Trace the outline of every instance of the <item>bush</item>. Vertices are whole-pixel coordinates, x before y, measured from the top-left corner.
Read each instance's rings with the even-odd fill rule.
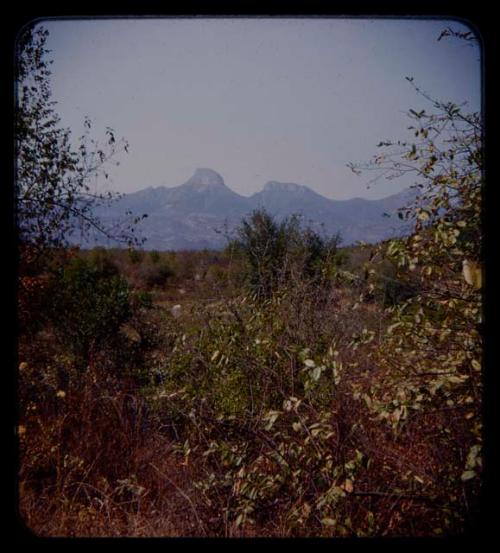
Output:
[[[375,271],[375,275],[373,279],[377,291],[375,294],[376,299],[385,307],[391,307],[396,306],[417,295],[418,291],[418,284],[413,277],[413,275],[404,275],[398,274],[397,267],[390,260],[386,259],[376,266]]]
[[[163,287],[175,274],[172,268],[167,263],[161,263],[153,265],[142,266],[139,272],[139,277],[147,288],[159,287]]]
[[[119,274],[119,270],[116,264],[106,249],[102,247],[95,247],[91,252],[90,259],[90,263],[97,269],[100,274],[107,276],[114,276]]]
[[[187,332],[179,329],[176,342],[164,364],[161,387],[151,390],[149,400],[163,421],[168,421],[177,437],[179,453],[197,459],[206,473],[194,483],[210,505],[211,514],[222,520],[226,518],[239,532],[253,524],[260,528],[269,520],[281,520],[289,535],[302,535],[304,523],[319,534],[329,531],[322,528],[321,519],[338,518],[340,527],[350,511],[349,496],[339,487],[349,483],[361,469],[362,456],[342,436],[346,435],[342,413],[333,408],[335,400],[342,401],[347,390],[340,390],[343,371],[336,342],[340,336],[335,322],[339,314],[317,298],[326,290],[306,280],[298,289],[292,284],[288,290],[281,289],[268,300],[239,297],[226,304],[227,311],[222,311],[219,306],[206,312],[211,324],[204,326],[205,317],[200,308],[200,326]],[[342,319],[342,329],[348,327]]]
[[[128,251],[130,263],[134,265],[141,263],[141,262],[143,258],[143,252],[135,249],[130,248]]]
[[[248,220],[244,219],[237,231],[238,238],[230,245],[230,251],[246,261],[246,275],[248,283],[253,293],[262,298],[268,298],[292,278],[306,279],[317,281],[328,274],[328,268],[333,262],[340,239],[337,235],[327,241],[310,228],[301,228],[298,217],[294,216],[285,218],[279,223],[263,209],[253,212]]]
[[[117,274],[109,274],[108,269],[76,257],[58,271],[51,282],[51,295],[53,300],[48,313],[49,319],[59,340],[82,362],[88,363],[91,353],[110,345],[115,339],[120,327],[131,315],[128,286],[125,280]]]
[[[149,254],[150,258],[153,263],[157,263],[160,259],[160,255],[158,251],[154,250],[153,250],[149,252]]]
[[[467,113],[459,106],[434,100],[426,93],[421,93],[430,102],[429,111],[410,111],[412,138],[407,141],[385,142],[379,145],[388,148],[386,155],[378,155],[364,168],[378,170],[390,179],[413,173],[420,193],[399,215],[411,225],[412,233],[400,239],[393,239],[383,246],[384,254],[397,268],[396,279],[416,285],[417,293],[389,310],[391,323],[379,344],[374,344],[372,359],[382,374],[370,388],[365,399],[374,416],[386,421],[396,436],[408,431],[412,422],[449,410],[449,417],[435,426],[433,440],[443,455],[439,462],[442,473],[439,489],[445,509],[451,514],[444,523],[449,527],[452,516],[464,523],[478,524],[482,469],[482,404],[483,310],[481,276],[483,245],[482,223],[484,174],[483,157],[483,121],[480,113]]]

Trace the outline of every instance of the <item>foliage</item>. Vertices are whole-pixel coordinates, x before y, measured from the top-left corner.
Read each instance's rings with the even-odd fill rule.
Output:
[[[449,445],[463,460],[469,450],[480,451],[482,441],[481,418],[482,299],[481,294],[482,234],[481,222],[483,175],[482,119],[479,113],[466,113],[460,106],[435,100],[415,87],[430,102],[432,111],[409,111],[413,140],[393,142],[387,140],[379,145],[387,150],[362,168],[380,171],[390,179],[411,173],[415,175],[415,186],[421,191],[414,203],[401,210],[400,216],[412,222],[414,232],[408,237],[392,241],[378,252],[388,257],[397,268],[396,278],[403,282],[412,282],[417,293],[390,309],[392,320],[382,343],[373,349],[372,358],[384,371],[384,376],[373,385],[369,394],[369,405],[374,414],[387,422],[397,433],[415,417],[445,409],[453,411],[464,422],[460,439]],[[457,502],[463,482],[469,482],[465,491],[469,501],[477,500],[477,486],[471,486],[469,480],[479,476],[481,462],[474,463],[474,470],[468,461],[462,468],[462,478],[447,481],[452,504]],[[447,444],[450,430],[445,428],[441,437]]]
[[[51,292],[52,302],[48,315],[58,337],[72,353],[87,364],[91,355],[106,346],[111,350],[121,325],[128,320],[131,314],[130,301],[130,293],[126,281],[120,276],[109,272],[106,267],[100,267],[82,259],[76,258],[60,269],[51,282]]]
[[[147,288],[158,287],[162,287],[176,274],[167,262],[162,262],[151,265],[143,265],[138,273],[140,278]]]
[[[53,512],[52,522],[38,520],[37,527],[51,528],[60,523],[59,535],[73,532],[69,518],[75,513],[77,528],[89,535],[119,531],[98,526],[104,517],[123,534],[151,535],[157,523],[165,536],[172,532],[160,522],[177,513],[184,521],[175,523],[175,535],[247,536],[251,535],[308,536],[428,535],[433,530],[448,533],[459,531],[465,506],[448,505],[456,491],[448,482],[472,486],[476,478],[467,478],[481,466],[480,452],[465,440],[462,467],[456,444],[461,435],[451,424],[459,424],[451,412],[443,411],[441,422],[413,420],[407,397],[394,395],[390,383],[385,390],[395,402],[393,419],[378,417],[383,407],[376,386],[386,376],[368,356],[373,347],[382,346],[387,316],[378,304],[357,303],[358,291],[345,284],[341,289],[321,286],[307,276],[279,289],[267,300],[215,283],[209,302],[197,294],[205,291],[198,287],[173,300],[154,304],[141,328],[131,315],[125,326],[128,335],[146,350],[141,373],[122,370],[126,359],[113,357],[117,349],[130,356],[123,342],[106,342],[101,356],[94,354],[90,371],[77,372],[68,384],[53,371],[75,371],[75,360],[65,345],[36,362],[39,351],[23,354],[22,387],[23,499],[32,518]],[[121,270],[129,270],[126,251],[106,252]],[[176,320],[170,313],[171,303],[182,302],[184,317]],[[392,437],[385,424],[395,424],[399,411],[402,417]],[[147,526],[132,527],[138,515],[149,521]],[[118,442],[128,444],[123,453],[112,453]],[[83,400],[82,382],[92,386]],[[441,424],[451,433],[436,437]],[[185,471],[190,475],[180,484],[177,477]],[[201,262],[197,254],[192,253],[193,264]]]
[[[405,273],[403,277],[395,262],[386,255],[383,249],[385,258],[378,263],[373,260],[367,264],[377,268],[366,271],[369,279],[374,287],[374,294],[384,307],[394,307],[415,296],[416,296],[419,288],[415,278],[412,278],[412,274]]]
[[[162,371],[161,385],[153,387],[147,396],[153,407],[171,424],[175,434],[186,438],[178,453],[186,458],[195,453],[206,460],[207,477],[198,481],[197,487],[222,517],[238,528],[266,518],[278,501],[284,501],[290,527],[297,527],[310,516],[312,524],[321,528],[321,520],[333,515],[346,493],[342,488],[346,481],[353,478],[362,455],[341,462],[334,455],[338,424],[332,419],[331,402],[344,372],[330,333],[335,327],[323,324],[325,317],[309,329],[310,317],[317,316],[318,305],[311,300],[306,288],[302,288],[296,295],[282,290],[266,301],[246,296],[219,306],[218,312],[205,313],[211,322],[178,335],[170,356]],[[316,337],[315,351],[306,348],[304,343],[311,343],[310,335],[304,333],[304,326]],[[310,293],[318,293],[317,285],[308,284]],[[303,310],[297,310],[297,296],[302,298]],[[205,317],[200,313],[201,324]]]
[[[100,175],[108,178],[108,166],[121,148],[126,150],[128,146],[125,141],[116,141],[113,130],[107,127],[105,141],[101,144],[90,137],[91,123],[89,117],[84,120],[85,131],[75,146],[69,129],[61,127],[52,96],[50,81],[50,66],[52,61],[46,58],[49,52],[45,46],[49,32],[41,26],[31,25],[23,30],[17,44],[16,82],[17,100],[15,111],[15,139],[16,157],[15,186],[16,218],[19,240],[18,302],[20,324],[22,332],[35,332],[45,320],[52,290],[48,288],[47,270],[66,256],[63,250],[72,234],[78,231],[85,235],[95,231],[124,243],[136,243],[133,232],[139,218],[126,218],[113,228],[104,226],[96,215],[95,208],[111,202],[117,195],[99,192],[97,186]],[[101,251],[99,261],[102,272],[117,273],[116,269]]]
[[[102,247],[95,247],[91,252],[90,260],[90,264],[95,267],[98,272],[104,276],[114,276],[119,274],[119,269],[116,263],[108,253],[106,249]]]
[[[158,263],[158,262],[160,259],[160,255],[158,251],[157,250],[153,250],[149,252],[149,254],[150,258],[153,263]]]
[[[133,248],[129,248],[128,253],[129,260],[131,264],[135,265],[140,264],[142,260],[144,255],[142,251]]]
[[[411,235],[374,246],[337,250],[337,240],[326,242],[292,218],[279,223],[263,211],[254,213],[241,227],[239,238],[225,253],[195,252],[162,253],[157,261],[139,251],[136,265],[127,251],[96,249],[88,254],[63,251],[54,265],[29,263],[37,283],[31,296],[38,301],[29,317],[42,316],[39,331],[20,336],[20,418],[17,430],[20,448],[20,498],[28,526],[46,535],[359,536],[460,535],[477,523],[482,461],[481,418],[481,246],[482,130],[480,116],[432,99],[432,113],[411,111],[413,141],[381,144],[389,150],[364,167],[396,176],[413,171],[421,195],[400,214],[414,226]],[[149,293],[130,290],[126,280],[161,277],[162,267],[175,268],[171,286]],[[183,316],[175,319],[170,307],[181,303]],[[250,292],[241,285],[245,277]]]
[[[126,243],[135,242],[133,227],[141,218],[121,222],[118,228],[106,228],[95,215],[94,208],[117,197],[111,193],[101,193],[90,184],[101,175],[108,178],[108,166],[120,148],[128,149],[126,141],[117,142],[112,129],[107,127],[105,140],[102,145],[90,137],[91,121],[85,117],[85,132],[76,148],[72,144],[71,131],[60,126],[60,118],[55,112],[50,85],[50,60],[46,59],[49,52],[45,47],[48,31],[41,26],[28,26],[19,37],[16,71],[17,101],[15,116],[16,159],[16,192],[17,222],[21,242],[39,250],[66,245],[70,235],[76,231],[87,233],[92,230]]]
[[[325,271],[335,255],[339,240],[338,236],[325,240],[310,228],[302,229],[296,216],[285,218],[279,223],[263,209],[254,211],[248,219],[244,219],[237,231],[238,238],[231,244],[232,249],[245,259],[247,266],[247,277],[250,288],[258,297],[267,298],[276,290],[291,278],[308,278],[314,280],[318,280],[325,276]]]

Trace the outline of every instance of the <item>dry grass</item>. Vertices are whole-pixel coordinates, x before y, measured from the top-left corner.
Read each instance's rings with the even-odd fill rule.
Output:
[[[478,488],[454,483],[461,470],[470,440],[463,417],[457,417],[458,409],[438,409],[412,413],[396,433],[373,414],[361,397],[376,383],[384,382],[388,370],[370,357],[389,321],[380,303],[359,301],[361,289],[344,285],[318,298],[297,287],[288,300],[273,306],[273,315],[265,324],[286,320],[286,328],[274,337],[273,347],[279,352],[296,343],[328,343],[334,338],[345,373],[328,405],[333,433],[328,444],[338,466],[361,451],[365,458],[338,512],[351,525],[341,530],[323,526],[312,515],[305,523],[291,526],[289,516],[295,506],[314,503],[314,478],[304,466],[304,479],[311,479],[306,496],[297,499],[289,489],[254,515],[254,523],[237,524],[231,510],[235,498],[229,488],[219,487],[215,496],[205,493],[196,485],[214,471],[222,477],[225,470],[204,456],[204,439],[230,437],[223,425],[207,418],[207,434],[196,435],[187,423],[173,425],[170,410],[154,410],[141,381],[102,369],[97,361],[85,374],[71,374],[71,359],[66,359],[48,329],[35,335],[20,337],[19,361],[29,361],[20,373],[20,433],[19,512],[27,527],[37,536],[94,536],[177,537],[181,536],[256,537],[364,535],[369,536],[426,536],[438,534],[461,534],[477,517]],[[221,291],[218,281],[175,283],[156,293],[156,302],[147,323],[165,336],[146,357],[147,364],[166,368],[174,360],[172,336],[206,325],[205,308]],[[255,440],[248,467],[273,476],[281,470],[278,464],[254,465],[267,462],[257,455],[269,446],[248,433],[254,426],[241,420],[239,442]],[[365,328],[375,332],[374,342],[352,349],[349,342]],[[168,314],[172,302],[183,304],[183,316],[176,321]],[[181,449],[186,438],[196,445],[187,456]],[[236,290],[225,288],[227,300]],[[229,308],[227,325],[233,316]]]

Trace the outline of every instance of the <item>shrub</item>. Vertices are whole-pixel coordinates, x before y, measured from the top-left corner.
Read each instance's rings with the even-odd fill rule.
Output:
[[[265,209],[253,211],[249,219],[244,219],[237,231],[237,238],[230,246],[230,251],[246,261],[246,275],[248,283],[253,293],[262,298],[268,298],[291,278],[303,278],[315,281],[325,276],[328,265],[332,264],[340,238],[336,236],[326,240],[310,228],[302,229],[297,216],[285,217],[279,224]]]
[[[143,258],[143,252],[132,248],[128,250],[129,259],[131,264],[135,265],[140,264]]]
[[[147,288],[159,287],[163,287],[175,274],[172,268],[166,263],[165,262],[152,265],[143,266],[139,272],[139,277]]]
[[[158,262],[160,259],[160,255],[158,251],[154,250],[153,250],[149,252],[149,254],[150,258],[153,263],[158,263]]]
[[[88,363],[91,353],[105,347],[113,342],[120,327],[131,315],[128,286],[125,280],[117,274],[111,274],[104,268],[77,257],[60,269],[53,278],[51,285],[52,303],[47,314],[59,340],[82,362]]]
[[[382,262],[375,266],[375,274],[372,280],[376,288],[375,297],[384,307],[392,307],[401,304],[405,301],[417,295],[418,291],[418,284],[411,275],[399,275],[396,265],[388,259],[384,259]]]
[[[379,170],[390,179],[413,172],[420,192],[412,204],[400,211],[401,218],[409,220],[413,227],[411,235],[389,241],[383,252],[395,264],[397,280],[416,283],[418,293],[390,309],[392,321],[379,345],[374,346],[372,358],[383,374],[371,388],[365,399],[374,416],[385,421],[398,436],[416,419],[445,411],[452,413],[445,423],[438,426],[434,439],[440,449],[449,455],[439,492],[444,496],[446,510],[459,520],[465,513],[475,525],[479,519],[478,503],[480,491],[482,434],[481,414],[483,381],[481,360],[483,355],[481,273],[483,239],[481,222],[483,178],[483,129],[481,113],[467,113],[459,106],[434,100],[423,92],[430,105],[431,112],[410,110],[413,138],[407,142],[384,142],[379,145],[390,148],[387,154],[378,156],[365,168]],[[467,275],[466,267],[474,268],[475,275]],[[432,483],[422,489],[431,493]]]
[[[95,247],[91,252],[90,259],[90,263],[95,267],[98,272],[104,276],[114,276],[119,274],[119,270],[116,264],[106,249],[102,247]]]
[[[203,464],[205,475],[195,483],[216,516],[227,520],[238,532],[253,524],[264,525],[267,520],[282,520],[287,531],[300,536],[305,522],[319,534],[332,531],[320,521],[336,517],[340,529],[349,513],[349,498],[341,486],[352,486],[352,481],[361,467],[362,454],[347,448],[347,443],[340,434],[343,429],[342,416],[333,417],[332,400],[344,397],[339,388],[343,371],[335,342],[336,327],[331,322],[337,315],[333,309],[322,310],[318,297],[325,289],[305,280],[300,288],[281,289],[266,300],[241,297],[226,303],[226,311],[207,312],[211,324],[205,326],[200,312],[200,326],[186,333],[180,331],[164,368],[161,388],[152,389],[148,399],[161,415],[161,420],[169,422],[178,438],[178,452],[188,458],[190,454]]]

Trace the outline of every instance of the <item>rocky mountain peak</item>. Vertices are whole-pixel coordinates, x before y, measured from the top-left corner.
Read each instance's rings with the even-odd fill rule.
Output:
[[[184,185],[187,185],[199,188],[208,189],[226,188],[223,177],[215,171],[211,169],[207,168],[198,168],[193,175]]]
[[[298,192],[304,189],[306,187],[293,183],[286,183],[275,181],[269,181],[264,185],[263,191],[289,192]]]

